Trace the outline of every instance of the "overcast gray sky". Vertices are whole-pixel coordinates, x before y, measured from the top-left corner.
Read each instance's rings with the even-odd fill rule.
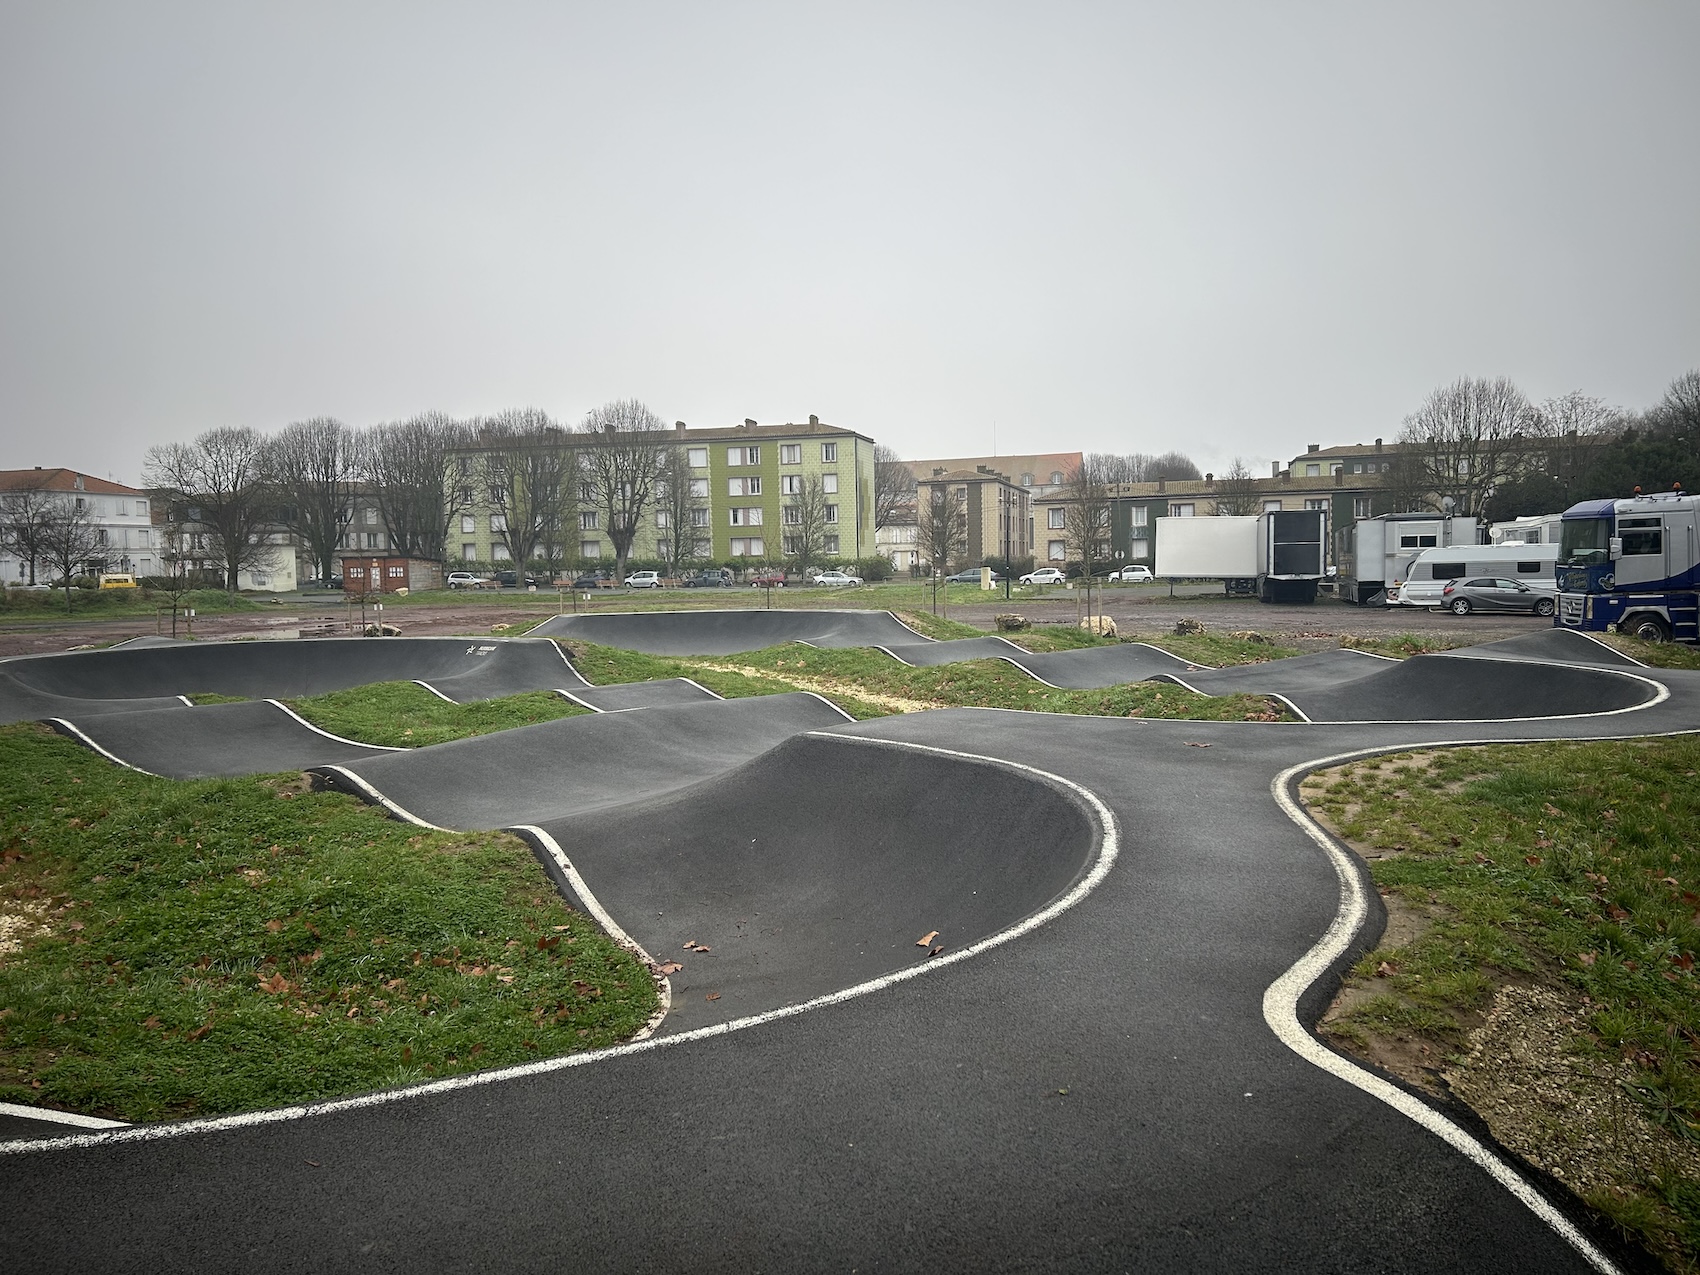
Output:
[[[466,415],[531,404],[572,422],[605,399],[636,395],[668,419],[708,425],[823,417],[920,456],[978,453],[997,450],[1187,450],[1206,468],[1289,457],[1309,444],[1389,439],[1430,388],[1463,374],[1511,376],[1535,399],[1578,388],[1638,408],[1700,359],[1700,5],[1690,3],[990,4],[190,4],[0,3],[0,468],[58,463],[135,482],[146,446],[228,423],[270,428],[321,413],[361,425],[433,408]]]

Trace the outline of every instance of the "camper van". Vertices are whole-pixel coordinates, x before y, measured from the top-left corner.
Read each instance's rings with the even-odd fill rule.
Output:
[[[1560,546],[1553,544],[1509,544],[1475,545],[1425,549],[1411,564],[1407,577],[1395,595],[1389,591],[1388,605],[1431,608],[1441,606],[1444,586],[1452,580],[1468,577],[1489,576],[1515,580],[1556,599],[1555,564]]]

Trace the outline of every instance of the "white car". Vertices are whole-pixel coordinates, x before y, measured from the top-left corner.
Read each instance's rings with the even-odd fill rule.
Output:
[[[488,583],[485,579],[473,573],[461,571],[449,573],[446,580],[447,587],[451,589],[484,589]]]
[[[646,571],[637,571],[625,578],[624,584],[629,588],[657,588],[662,587],[661,577],[657,571],[648,570]]]
[[[1112,581],[1131,582],[1151,582],[1154,578],[1149,568],[1141,565],[1131,565],[1111,573],[1108,578]]]
[[[1066,577],[1064,572],[1060,569],[1052,567],[1038,569],[1032,572],[1019,577],[1019,583],[1033,585],[1049,585],[1065,583]]]
[[[861,586],[864,582],[862,578],[839,571],[824,571],[814,578],[814,585],[830,587],[852,587]]]

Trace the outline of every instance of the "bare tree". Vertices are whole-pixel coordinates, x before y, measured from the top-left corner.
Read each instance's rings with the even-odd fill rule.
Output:
[[[1104,479],[1101,468],[1089,457],[1066,476],[1063,493],[1068,502],[1066,515],[1067,537],[1071,548],[1080,554],[1084,573],[1089,579],[1096,564],[1108,560],[1111,505],[1108,483]]]
[[[967,513],[963,503],[956,500],[946,484],[936,483],[922,486],[917,504],[917,545],[933,574],[947,574],[951,565],[966,554],[968,540]]]
[[[68,614],[72,609],[72,578],[82,570],[86,570],[102,546],[103,536],[93,519],[92,506],[86,501],[65,496],[53,500],[46,510],[41,529],[40,548],[44,559],[64,581]]]
[[[1153,481],[1159,478],[1180,481],[1196,481],[1203,476],[1197,464],[1189,457],[1180,451],[1170,451],[1151,457],[1148,462],[1146,481]]]
[[[268,441],[268,458],[279,501],[280,521],[304,543],[313,559],[315,573],[322,578],[335,575],[334,556],[351,514],[352,494],[360,472],[358,438],[341,422],[326,416],[288,424]]]
[[[1575,391],[1551,398],[1542,403],[1537,410],[1544,426],[1544,432],[1550,436],[1561,437],[1573,433],[1582,438],[1590,438],[1617,433],[1623,426],[1625,415],[1622,409],[1608,405],[1604,400]]]
[[[782,551],[790,558],[797,573],[803,575],[824,556],[825,539],[828,533],[828,507],[830,499],[819,476],[811,475],[802,480],[800,487],[781,508],[782,530]]]
[[[1213,513],[1223,516],[1240,516],[1255,515],[1261,511],[1261,498],[1257,485],[1257,480],[1240,457],[1235,457],[1228,471],[1218,479]]]
[[[1521,392],[1507,379],[1463,378],[1432,393],[1420,409],[1405,420],[1400,436],[1402,444],[1419,459],[1426,485],[1438,505],[1450,498],[1459,514],[1479,514],[1489,491],[1514,474],[1529,451],[1529,444],[1547,429],[1545,423]]]
[[[874,448],[874,518],[876,530],[905,521],[914,507],[916,496],[916,481],[912,472],[899,458],[895,449],[882,443]]]
[[[656,503],[658,526],[663,522],[668,533],[668,552],[665,556],[672,572],[677,575],[681,563],[695,556],[695,533],[697,511],[706,507],[703,498],[693,493],[693,478],[687,448],[679,445],[665,447],[656,487]]]
[[[1179,480],[1195,480],[1203,476],[1196,464],[1183,453],[1173,451],[1157,455],[1146,453],[1089,453],[1083,459],[1107,486],[1154,481],[1159,478]]]
[[[203,529],[213,555],[220,561],[228,591],[238,589],[240,571],[264,559],[268,528],[274,514],[274,492],[267,470],[267,447],[262,437],[250,427],[227,427],[207,431],[191,442],[150,447],[144,467],[150,485],[166,499],[179,499],[188,507],[187,521]]]
[[[544,543],[559,544],[558,528],[577,508],[577,462],[569,434],[539,409],[529,408],[508,411],[476,423],[475,429],[481,453],[481,478],[496,516],[492,526],[520,573]]]
[[[615,576],[622,579],[641,518],[652,503],[670,434],[661,418],[638,400],[615,400],[590,411],[582,426],[581,474],[616,554]]]
[[[360,435],[360,468],[381,513],[395,547],[401,554],[443,562],[450,530],[474,502],[473,457],[465,451],[469,441],[468,428],[443,413],[429,412],[404,421],[377,425]]]
[[[47,489],[45,478],[32,475],[0,494],[0,552],[8,553],[27,565],[29,584],[36,584],[37,564],[46,560],[45,542],[55,506],[60,499]]]

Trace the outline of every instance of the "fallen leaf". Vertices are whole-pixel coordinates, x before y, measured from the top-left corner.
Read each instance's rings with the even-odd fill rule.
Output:
[[[561,941],[560,937],[557,935],[553,937],[540,937],[536,944],[537,950],[552,950],[559,947]]]
[[[275,973],[268,979],[260,976],[259,989],[269,994],[281,994],[288,991],[290,985],[281,973]]]
[[[1389,977],[1397,972],[1397,966],[1390,962],[1384,961],[1378,964],[1375,973],[1376,977],[1381,978]]]
[[[280,920],[274,919],[266,922],[265,927],[268,931],[274,934],[280,932],[284,927],[284,923]]]
[[[720,999],[720,993],[716,992],[712,992],[705,994],[705,1001],[711,1002]]]
[[[312,1167],[321,1167],[320,1162],[313,1161],[309,1159],[304,1159],[304,1163]]]
[[[145,1028],[150,1029],[157,1029],[162,1025],[159,1019],[156,1015],[150,1015],[150,1017],[143,1021],[141,1025]]]
[[[1545,803],[1543,806],[1544,812],[1551,816],[1559,816],[1563,813],[1559,809],[1550,803]]]
[[[209,1023],[194,1029],[187,1033],[185,1039],[192,1041],[197,1040],[206,1034],[210,1029],[211,1024]]]
[[[927,947],[931,945],[933,940],[937,938],[939,933],[936,929],[929,932],[916,941],[916,946]]]
[[[659,968],[662,975],[668,976],[678,972],[684,968],[681,963],[670,961],[662,964]]]
[[[1585,967],[1591,967],[1596,963],[1597,957],[1597,953],[1593,951],[1588,951],[1579,954],[1578,959],[1579,963]]]
[[[928,954],[929,959],[938,956],[945,950],[943,945],[932,947]]]
[[[1529,855],[1524,857],[1524,862],[1531,866],[1539,866],[1543,861],[1542,857],[1537,855]]]

